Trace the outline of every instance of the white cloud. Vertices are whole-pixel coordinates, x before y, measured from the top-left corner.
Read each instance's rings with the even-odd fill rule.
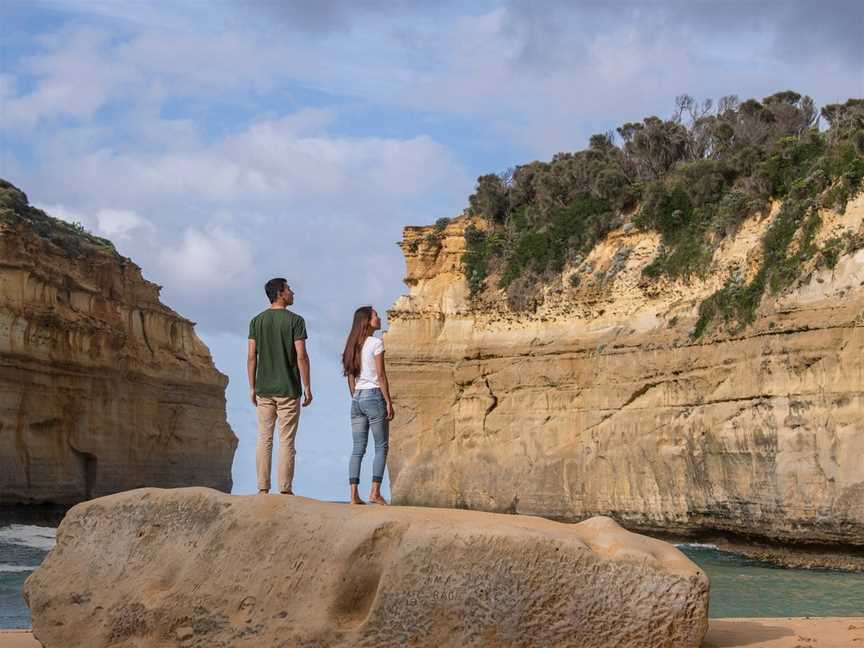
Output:
[[[207,205],[207,211],[232,206],[246,210],[279,209],[286,213],[302,209],[318,218],[347,209],[369,213],[448,184],[463,187],[466,179],[449,150],[425,135],[404,139],[372,137],[336,137],[321,130],[333,117],[330,111],[307,110],[276,119],[259,121],[242,131],[209,145],[185,145],[180,149],[153,153],[115,152],[105,148],[65,159],[58,151],[46,162],[40,183],[67,202],[135,205],[139,209],[163,213],[166,204],[181,207],[187,219]]]
[[[108,238],[116,240],[125,240],[129,239],[132,233],[140,229],[152,230],[153,226],[149,221],[143,218],[133,211],[127,210],[104,209],[98,211],[95,216],[98,224],[98,230]]]
[[[186,228],[181,240],[177,245],[164,249],[159,256],[159,261],[162,267],[162,275],[173,277],[173,287],[180,292],[192,292],[202,294],[212,294],[221,292],[243,279],[248,279],[253,268],[252,263],[253,257],[251,243],[221,226],[206,231],[193,227]]]
[[[92,213],[71,209],[61,204],[47,205],[34,203],[34,205],[54,217],[70,223],[78,223],[94,233],[111,239],[115,241],[126,241],[135,233],[140,235],[143,229],[146,233],[152,233],[154,229],[153,224],[132,210],[122,209],[100,209]]]
[[[5,81],[4,124],[8,129],[28,127],[63,115],[84,121],[106,106],[133,113],[145,106],[158,117],[166,103],[183,101],[209,109],[209,101],[253,111],[270,97],[296,107],[295,91],[311,88],[331,96],[350,97],[374,105],[473,120],[486,135],[499,133],[533,156],[583,145],[589,133],[656,112],[669,113],[674,96],[683,92],[709,98],[729,93],[760,97],[785,86],[818,93],[817,101],[832,101],[844,93],[855,95],[862,82],[860,60],[852,63],[811,33],[810,52],[789,52],[789,34],[801,34],[809,9],[797,3],[781,21],[775,8],[747,7],[751,19],[742,25],[725,9],[700,9],[668,2],[650,6],[625,3],[618,9],[550,2],[540,8],[524,3],[507,3],[479,13],[350,11],[335,5],[313,10],[265,11],[251,3],[243,12],[228,3],[217,4],[204,16],[183,3],[144,10],[133,2],[77,4],[65,1],[53,4],[73,14],[115,18],[123,29],[68,27],[44,41],[43,51],[24,59],[20,74],[30,76],[35,88],[24,94],[15,94],[16,80]],[[844,51],[862,50],[843,21],[830,20]],[[802,64],[831,70],[831,75],[802,74]],[[140,136],[158,137],[158,130],[136,133]],[[316,31],[325,23],[338,31]]]
[[[105,49],[108,45],[108,36],[103,32],[87,28],[81,28],[54,34],[40,38],[43,48],[39,53],[25,58],[19,65],[18,74],[30,75],[39,80],[33,90],[16,95],[10,95],[7,90],[3,102],[3,129],[31,128],[41,121],[62,116],[69,116],[81,119],[92,117],[107,100],[112,92],[118,92],[127,80],[129,70],[112,64],[105,54]],[[7,79],[5,86],[18,85],[17,80],[11,81]]]
[[[4,66],[9,65],[0,78],[0,97],[3,101],[3,119],[0,125],[3,130],[31,129],[43,122],[66,118],[82,121],[93,118],[100,109],[110,106],[134,113],[149,104],[157,113],[166,101],[179,98],[211,99],[216,96],[241,105],[248,100],[248,93],[266,92],[286,76],[279,46],[270,47],[247,32],[238,35],[225,31],[194,34],[188,29],[179,34],[150,26],[149,31],[118,34],[105,27],[71,25],[36,39],[41,47],[15,61],[7,51]]]
[[[278,71],[278,59],[273,50],[246,33],[236,34],[226,30],[218,33],[185,33],[180,36],[154,29],[144,33],[114,48],[117,65],[136,70],[145,78],[158,80],[172,88],[174,95],[192,95],[203,92],[221,92],[240,87],[260,91],[271,88],[281,75]]]
[[[275,275],[287,275],[301,289],[306,311],[325,320],[344,310],[353,309],[355,300],[376,302],[382,312],[401,291],[401,256],[395,244],[406,221],[426,222],[459,209],[472,183],[447,148],[425,135],[405,138],[332,135],[330,131],[339,116],[334,110],[307,109],[275,118],[257,120],[232,134],[204,144],[185,140],[175,147],[152,152],[101,149],[80,153],[81,142],[75,137],[68,154],[55,142],[39,168],[15,180],[50,212],[114,240],[120,249],[143,268],[146,277],[164,286],[163,295],[169,305],[216,331],[237,330],[247,313],[259,307],[260,290],[248,290]],[[229,290],[232,308],[211,296]],[[354,282],[358,273],[371,277],[368,281]],[[320,302],[312,296],[325,294],[330,298]]]

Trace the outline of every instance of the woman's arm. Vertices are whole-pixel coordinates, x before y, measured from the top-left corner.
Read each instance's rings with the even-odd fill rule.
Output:
[[[352,397],[353,397],[355,390],[355,376],[349,373],[347,377],[347,379],[349,391]]]
[[[389,384],[386,373],[384,356],[384,352],[374,356],[379,383],[387,408],[387,419],[390,420],[394,419],[395,414],[389,389]]]

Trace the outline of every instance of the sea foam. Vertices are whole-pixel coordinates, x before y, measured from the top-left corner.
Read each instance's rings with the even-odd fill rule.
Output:
[[[0,573],[12,573],[31,572],[38,568],[38,566],[16,565],[0,564]]]
[[[56,529],[49,527],[30,525],[13,524],[8,526],[0,527],[0,543],[4,543],[25,546],[38,549],[45,551],[49,551],[54,548],[56,541]]]

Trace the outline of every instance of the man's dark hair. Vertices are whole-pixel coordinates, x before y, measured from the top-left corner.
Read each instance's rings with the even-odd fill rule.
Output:
[[[275,302],[280,292],[283,291],[287,284],[287,280],[284,278],[272,278],[265,285],[265,292],[271,304]]]

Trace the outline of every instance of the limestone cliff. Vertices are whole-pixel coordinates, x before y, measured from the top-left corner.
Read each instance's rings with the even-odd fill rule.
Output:
[[[625,224],[604,238],[587,257],[565,268],[557,284],[546,286],[542,304],[533,312],[512,312],[500,291],[490,290],[472,303],[461,267],[466,218],[455,219],[437,235],[435,228],[406,227],[403,243],[410,294],[399,299],[389,314],[388,364],[397,410],[391,437],[391,479],[395,502],[536,514],[569,521],[607,513],[632,529],[706,536],[715,532],[746,539],[839,547],[859,556],[864,548],[864,253],[864,197],[849,203],[844,215],[822,210],[817,242],[846,233],[847,245],[832,270],[811,261],[796,284],[775,296],[765,295],[753,324],[739,330],[714,326],[698,339],[692,335],[700,303],[733,276],[751,276],[759,261],[761,236],[779,211],[751,217],[715,251],[705,280],[675,281],[646,279],[641,271],[658,254],[659,235]]]
[[[164,486],[204,485],[230,491],[232,460],[237,441],[225,418],[225,376],[216,369],[206,346],[195,333],[193,324],[159,302],[159,287],[143,279],[140,268],[116,252],[110,243],[50,217],[28,205],[26,196],[10,184],[0,180],[0,504],[52,503],[66,505],[101,495],[146,485]]]

